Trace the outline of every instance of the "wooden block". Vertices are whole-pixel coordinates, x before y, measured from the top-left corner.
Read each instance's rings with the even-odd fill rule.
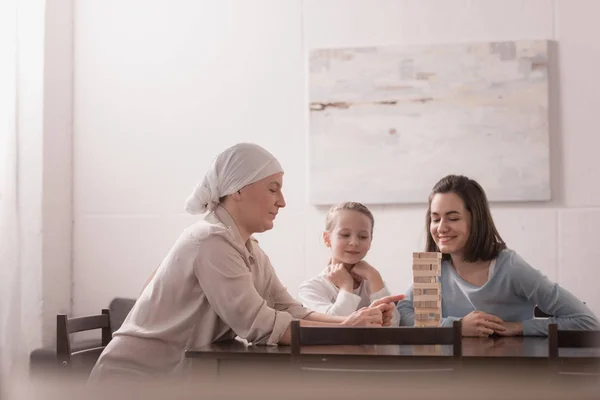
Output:
[[[440,277],[441,275],[441,271],[429,270],[414,270],[413,273],[413,277],[416,276],[436,276]]]
[[[419,265],[413,265],[412,270],[414,271],[412,272],[419,271],[435,271],[441,274],[441,265],[428,265],[423,264]]]
[[[419,301],[432,301],[441,302],[441,295],[437,294],[439,295],[413,295],[413,303]]]
[[[438,289],[439,291],[440,294],[441,292],[441,283],[438,282],[434,283],[424,283],[416,282],[414,283],[413,284],[413,289]]]
[[[440,276],[435,275],[437,276],[414,276],[413,278],[413,282],[416,283],[439,283],[440,281]]]
[[[422,300],[418,299],[420,300],[413,300],[413,306],[415,309],[420,308],[418,309],[427,308],[441,308],[441,301],[437,300]],[[424,310],[419,310],[420,313]]]
[[[413,263],[412,261],[413,266],[416,265],[434,265],[441,266],[442,262],[442,260],[440,259],[413,259]]]
[[[441,296],[440,289],[441,288],[434,287],[432,288],[413,288],[413,296],[416,300],[417,296]]]
[[[420,313],[415,310],[414,318],[419,321],[426,320],[436,320],[434,319],[440,320],[441,318],[441,313],[437,309],[436,312],[432,312]]]
[[[416,327],[436,327],[440,325],[441,321],[442,320],[415,320],[414,325]]]
[[[426,316],[428,317],[422,317],[425,319],[437,319],[441,318],[441,311],[442,313],[441,307],[437,308],[415,308],[415,315],[420,314],[418,315]]]
[[[421,259],[425,258],[436,259],[441,259],[442,257],[442,253],[436,252],[413,252],[413,258]]]

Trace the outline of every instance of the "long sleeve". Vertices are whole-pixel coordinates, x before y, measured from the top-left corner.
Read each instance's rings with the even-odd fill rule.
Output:
[[[285,311],[297,319],[302,319],[309,315],[312,311],[304,307],[289,294],[288,290],[283,285],[277,276],[267,256],[263,253],[262,255],[265,259],[265,267],[267,268],[269,276],[270,296],[271,300],[274,305],[274,309],[280,311]]]
[[[414,317],[413,294],[413,285],[411,284],[405,294],[405,299],[398,302],[396,308],[398,312],[399,316],[399,326],[414,326]]]
[[[338,290],[322,276],[318,276],[305,282],[300,286],[299,293],[300,300],[305,307],[318,312],[338,316],[348,316],[356,311],[361,301],[361,297],[352,293]]]
[[[413,285],[411,284],[409,288],[405,294],[406,298],[398,303],[396,307],[399,314],[399,326],[414,326],[414,317],[413,294]],[[447,316],[441,319],[440,326],[447,327],[452,326],[454,321],[462,319],[459,317]]]
[[[214,235],[204,239],[207,243],[203,246],[206,250],[196,261],[194,265],[194,272],[206,297],[216,314],[239,336],[251,342],[273,344],[278,343],[290,324],[293,318],[289,313],[276,310],[267,306],[267,301],[260,296],[254,285],[252,274],[245,264],[242,257],[223,236]]]
[[[557,284],[552,282],[539,271],[533,268],[514,252],[511,264],[511,272],[517,293],[537,305],[543,312],[554,316],[549,318],[536,318],[523,321],[523,336],[544,336],[548,334],[548,325],[555,322],[560,330],[575,329],[587,330],[592,329],[600,329],[600,323],[598,319],[584,303],[571,293]]]

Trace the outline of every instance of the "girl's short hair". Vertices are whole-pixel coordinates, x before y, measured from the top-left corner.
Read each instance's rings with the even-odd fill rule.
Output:
[[[471,213],[471,226],[464,254],[464,260],[468,262],[489,261],[497,257],[500,251],[506,248],[506,244],[500,236],[495,226],[491,213],[486,195],[483,189],[476,181],[465,176],[457,175],[448,175],[435,184],[429,197],[429,205],[426,217],[426,229],[427,237],[425,251],[430,252],[440,252],[430,232],[431,216],[431,203],[434,195],[444,193],[454,193],[460,197],[465,205],[465,209]],[[444,254],[443,259],[449,259],[450,255]]]
[[[333,230],[335,222],[335,217],[336,213],[342,210],[351,210],[359,212],[367,216],[371,222],[371,236],[373,235],[374,221],[373,215],[369,209],[364,205],[360,203],[356,202],[345,202],[334,205],[330,208],[326,217],[325,226],[326,231],[330,231]]]

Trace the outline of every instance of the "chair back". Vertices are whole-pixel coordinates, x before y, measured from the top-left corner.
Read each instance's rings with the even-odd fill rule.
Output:
[[[293,362],[298,362],[301,356],[303,346],[313,346],[326,345],[330,346],[341,345],[423,345],[451,345],[453,349],[453,357],[458,360],[462,355],[462,348],[461,321],[455,321],[452,327],[324,327],[300,327],[300,320],[291,322],[291,353]]]
[[[57,359],[63,366],[68,367],[75,365],[91,370],[101,353],[108,344],[112,338],[110,318],[110,311],[107,309],[103,309],[102,314],[75,318],[70,318],[65,314],[57,314],[57,328],[56,351]],[[102,332],[102,339],[100,345],[89,348],[85,348],[74,352],[71,351],[71,334],[87,331],[95,330],[100,328]]]
[[[594,330],[559,330],[557,324],[549,324],[548,329],[548,349],[549,357],[553,359],[559,358],[559,348],[600,348],[600,331]]]
[[[124,321],[136,303],[136,299],[128,298],[115,298],[109,303],[110,317],[111,329],[113,333],[121,327]]]

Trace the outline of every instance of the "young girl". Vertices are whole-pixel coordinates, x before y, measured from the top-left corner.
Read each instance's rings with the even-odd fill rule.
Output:
[[[364,205],[354,202],[346,202],[332,207],[327,215],[325,230],[323,234],[324,243],[331,251],[330,263],[326,269],[317,276],[303,283],[300,288],[299,293],[300,300],[307,308],[330,315],[347,316],[359,309],[367,306],[376,300],[390,295],[379,272],[372,266],[363,260],[370,248],[372,240],[374,221],[372,213]],[[398,325],[398,314],[394,314],[391,322],[392,326]]]
[[[600,329],[599,321],[582,301],[532,267],[513,250],[509,250],[496,229],[484,190],[476,181],[463,176],[449,175],[439,181],[434,187],[429,197],[429,207],[426,217],[427,242],[425,252],[443,252],[442,271],[442,326],[450,326],[454,320],[462,319],[463,336],[487,336],[495,333],[504,336],[514,336],[518,335],[539,336],[547,335],[549,323],[557,323],[560,329]],[[413,291],[411,286],[407,293],[407,298],[398,304],[402,325],[414,325]],[[550,318],[534,318],[534,309],[536,305],[544,312],[554,316]]]

